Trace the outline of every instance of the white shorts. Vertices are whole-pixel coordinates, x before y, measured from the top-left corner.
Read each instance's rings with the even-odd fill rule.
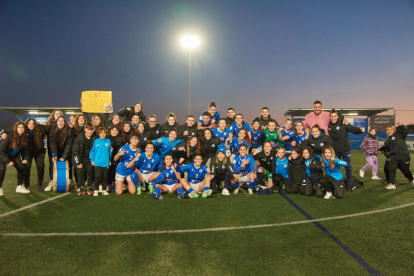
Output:
[[[200,183],[190,183],[192,188],[193,188],[194,191],[198,193],[199,191],[199,187]]]
[[[239,183],[242,182],[249,183],[250,181],[249,176],[250,178],[250,173],[247,173],[249,174],[243,176],[239,178]]]
[[[258,153],[262,152],[262,145],[261,147],[254,149],[251,150],[251,153],[256,153],[254,152]]]
[[[162,184],[163,186],[168,188],[169,193],[172,193],[172,190],[175,185],[177,185],[177,183],[175,184],[169,184],[171,185],[166,184]]]
[[[153,173],[152,171],[151,173],[145,174],[141,173],[142,177],[143,177],[143,181],[141,182],[149,183],[148,178],[149,180],[149,178]]]
[[[131,179],[130,175],[126,176],[123,176],[117,173],[116,172],[115,180],[124,181],[126,179],[127,181],[131,181]]]

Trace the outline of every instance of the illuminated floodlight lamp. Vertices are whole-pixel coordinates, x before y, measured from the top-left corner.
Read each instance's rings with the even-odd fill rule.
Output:
[[[200,43],[200,41],[198,37],[194,36],[184,36],[183,38],[182,36],[181,43],[183,47],[191,49],[198,47]]]

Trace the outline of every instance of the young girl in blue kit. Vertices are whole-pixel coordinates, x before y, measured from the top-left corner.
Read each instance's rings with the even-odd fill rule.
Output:
[[[94,140],[93,146],[90,152],[91,165],[94,166],[94,173],[95,177],[94,186],[94,192],[93,196],[98,196],[99,191],[104,195],[108,195],[110,194],[106,191],[108,175],[109,167],[111,164],[111,159],[112,155],[111,148],[111,139],[107,138],[108,130],[102,126],[97,128],[97,132],[100,137]]]

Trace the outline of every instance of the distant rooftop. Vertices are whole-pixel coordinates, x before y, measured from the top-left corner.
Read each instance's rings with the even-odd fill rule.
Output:
[[[395,108],[335,108],[341,115],[346,116],[368,116],[368,117],[387,111],[394,109]],[[313,112],[313,108],[292,108],[283,114],[286,116],[299,117],[297,116],[303,117],[307,115],[308,113]],[[323,111],[327,111],[329,112],[333,109],[325,109],[324,107]]]

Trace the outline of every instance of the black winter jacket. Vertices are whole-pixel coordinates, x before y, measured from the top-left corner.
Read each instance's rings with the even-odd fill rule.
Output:
[[[134,107],[130,107],[131,110],[127,110],[127,108],[124,108],[118,111],[118,115],[121,117],[125,117],[123,120],[123,122],[130,122],[132,118],[132,116],[136,114],[139,116],[139,120],[143,122],[146,122],[146,115],[141,111],[135,114]]]
[[[167,121],[166,123],[161,126],[161,132],[163,133],[160,135],[165,137],[168,136],[169,131],[172,131],[170,130],[175,129],[177,132],[178,133],[180,126],[176,121],[173,126],[170,126]]]
[[[72,152],[73,139],[73,132],[72,128],[68,127],[66,139],[65,143],[61,147],[62,137],[62,130],[59,130],[58,133],[59,137],[58,138],[58,142],[54,144],[54,140],[55,130],[53,127],[50,131],[49,137],[50,143],[50,148],[52,155],[55,154],[55,155],[58,159],[62,158],[65,160],[69,160],[71,152]]]
[[[217,160],[217,163],[216,160],[216,156],[214,156],[211,158],[210,165],[210,174],[214,176],[216,180],[219,180],[224,178],[226,172],[230,173],[230,177],[233,177],[234,171],[230,160],[226,157],[224,158],[227,158],[227,161],[225,165],[223,163],[224,160],[222,161]]]
[[[154,141],[163,136],[162,134],[161,125],[159,124],[155,124],[157,125],[153,128],[150,128],[148,123],[146,123],[145,126],[145,133],[146,131],[149,135],[149,139]]]
[[[311,180],[313,185],[315,185],[319,183],[319,180],[323,177],[323,173],[322,164],[319,158],[315,156],[309,165],[310,169]],[[304,161],[307,162],[309,161]]]
[[[75,162],[75,165],[79,165],[82,164],[84,156],[85,146],[85,140],[87,140],[83,131],[77,135],[77,136],[73,144],[72,151],[73,158]],[[94,133],[93,133],[90,139],[91,147],[92,148],[94,141],[97,137],[98,136]]]
[[[392,135],[388,137],[384,144],[386,148],[385,153],[386,157],[391,161],[404,161],[406,162],[410,160],[410,154],[408,150],[406,145],[405,140],[407,137],[408,133],[408,129],[405,125],[401,125],[396,128],[396,132]]]
[[[188,127],[187,124],[183,124],[185,125],[181,125],[178,130],[178,138],[181,139],[185,139],[183,140],[187,141],[189,136],[195,137],[196,135],[197,137],[197,125],[193,125],[192,127]],[[186,135],[184,135],[185,130],[186,131],[188,131],[188,134]]]
[[[362,132],[360,129],[352,125],[344,125],[343,122],[338,120],[334,125],[332,122],[329,123],[328,128],[329,136],[332,140],[334,149],[337,153],[349,151],[351,150],[350,141],[349,143],[348,133],[350,132],[356,134],[361,134]]]
[[[11,148],[12,141],[13,137],[13,133],[11,133],[6,137],[8,138],[0,140],[0,162],[3,162],[7,164],[11,162],[9,159],[9,155],[11,154],[14,149]],[[23,160],[28,160],[29,158],[27,147],[23,148],[21,148],[17,154],[19,154],[22,156]],[[19,140],[19,144],[20,146],[20,142]]]
[[[306,146],[310,146],[314,151],[316,155],[321,155],[324,147],[330,145],[328,146],[333,146],[333,143],[331,138],[325,134],[325,132],[322,128],[319,137],[315,138],[311,135],[309,137],[305,142],[297,146],[299,146],[302,148]]]
[[[292,184],[294,184],[301,185],[305,179],[306,175],[306,169],[304,161],[302,161],[299,156],[298,158],[289,160],[288,163],[288,169],[289,179]]]
[[[221,144],[220,139],[216,137],[213,137],[209,140],[205,140],[204,143],[204,150],[202,147],[203,157],[203,163],[206,163],[208,159],[214,156],[216,156],[215,155],[217,151],[217,147]],[[203,148],[203,145],[202,146]]]

